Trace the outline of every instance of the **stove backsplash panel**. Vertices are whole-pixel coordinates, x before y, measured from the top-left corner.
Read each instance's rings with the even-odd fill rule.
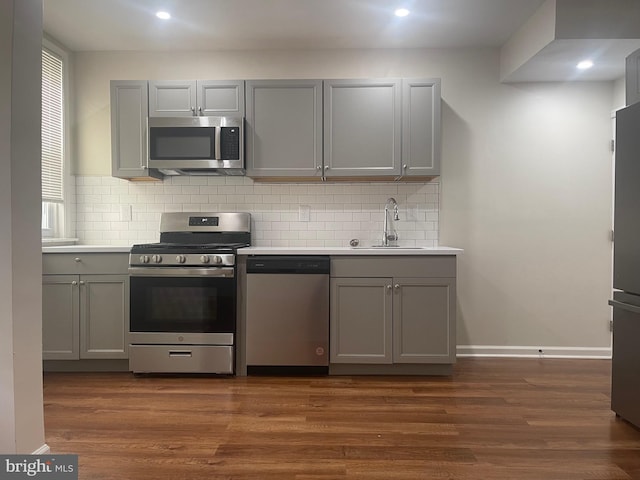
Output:
[[[75,194],[69,197],[75,201],[75,214],[70,219],[81,244],[127,245],[159,241],[159,218],[162,212],[189,211],[246,211],[252,214],[252,244],[257,246],[308,247],[347,247],[351,239],[358,238],[363,246],[380,242],[383,225],[383,211],[387,198],[394,197],[400,206],[400,220],[393,222],[399,236],[401,245],[434,247],[438,245],[440,185],[438,181],[407,183],[271,183],[255,182],[247,177],[171,177],[159,182],[132,182],[107,176],[78,176],[75,180]]]

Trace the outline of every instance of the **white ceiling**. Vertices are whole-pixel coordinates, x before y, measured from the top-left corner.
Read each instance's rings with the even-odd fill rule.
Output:
[[[545,0],[44,0],[44,31],[73,51],[163,51],[257,49],[407,48],[501,47],[543,4]],[[518,81],[562,80],[558,62],[575,66],[574,49],[565,48],[562,56],[557,48],[549,51],[547,59],[542,51],[530,70],[520,74]],[[633,50],[625,49],[600,53],[607,70],[594,71],[580,79],[609,80],[623,76],[624,56]],[[400,5],[408,8],[412,14],[403,18],[394,17],[393,10]],[[173,14],[169,21],[158,20],[154,14],[159,9],[165,9]]]

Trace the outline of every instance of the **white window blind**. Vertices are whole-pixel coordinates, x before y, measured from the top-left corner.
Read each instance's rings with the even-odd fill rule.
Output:
[[[50,202],[63,202],[62,176],[64,151],[63,119],[63,60],[51,52],[43,48],[42,53],[42,200]]]

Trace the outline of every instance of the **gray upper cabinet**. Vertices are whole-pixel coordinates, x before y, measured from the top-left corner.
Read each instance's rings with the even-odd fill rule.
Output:
[[[440,175],[441,130],[441,104],[440,79],[431,79],[421,80],[405,79],[402,83],[402,95],[403,99],[402,116],[402,176],[433,176]]]
[[[149,117],[208,116],[244,115],[244,82],[240,80],[195,80],[191,81],[149,81]]]
[[[208,116],[245,116],[245,82],[240,80],[207,80],[207,81],[197,81],[198,93],[197,98],[199,106],[198,114]]]
[[[326,80],[324,84],[324,171],[325,177],[374,176],[396,176],[400,175],[401,157],[401,81],[396,79]]]
[[[626,58],[626,83],[625,87],[626,91],[626,106],[640,102],[640,50],[636,50]]]
[[[247,175],[255,177],[322,177],[322,80],[258,80],[246,82],[247,101],[246,108],[246,163]]]
[[[147,81],[111,81],[110,87],[111,115],[111,137],[112,173],[114,177],[131,179],[155,177],[160,178],[161,174],[147,169],[148,134],[147,129],[148,104]]]

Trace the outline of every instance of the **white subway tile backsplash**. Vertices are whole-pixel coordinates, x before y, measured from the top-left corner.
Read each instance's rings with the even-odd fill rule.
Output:
[[[364,244],[379,242],[383,225],[383,210],[387,199],[392,196],[398,201],[400,218],[393,226],[399,233],[401,245],[438,246],[439,183],[329,183],[279,184],[256,182],[247,177],[169,177],[161,182],[131,182],[110,177],[80,176],[73,183],[75,194],[68,197],[76,202],[71,221],[75,224],[75,235],[84,243],[124,245],[158,241],[161,212],[200,211],[246,211],[252,213],[253,244],[260,246],[325,246],[330,247],[347,246],[350,239],[357,238]],[[120,221],[119,205],[132,205],[132,221]],[[310,222],[299,221],[299,208],[302,204],[310,208]]]

